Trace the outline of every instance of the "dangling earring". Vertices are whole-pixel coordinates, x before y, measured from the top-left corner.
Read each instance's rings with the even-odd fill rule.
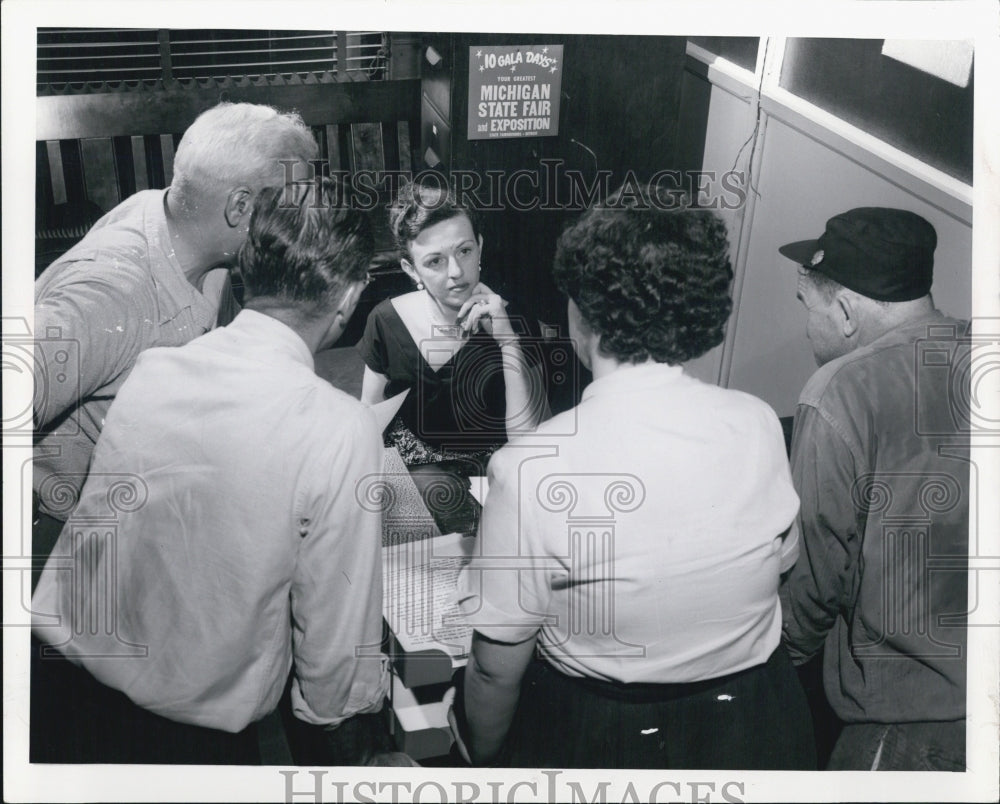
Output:
[[[421,281],[417,281],[416,285],[416,289],[418,290],[422,290],[424,289],[424,285]]]

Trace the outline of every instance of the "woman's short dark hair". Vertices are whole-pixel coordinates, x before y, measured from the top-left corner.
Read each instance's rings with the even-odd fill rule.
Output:
[[[370,222],[364,213],[347,207],[340,185],[334,179],[318,178],[317,180],[267,188],[259,193],[252,214],[247,238],[238,255],[239,268],[245,287],[249,306],[267,299],[282,305],[313,308],[337,301],[351,284],[365,278],[374,252],[374,241]]]
[[[563,232],[556,250],[554,277],[558,287],[575,302],[587,324],[600,336],[600,350],[622,362],[637,363],[650,359],[676,365],[699,356],[721,342],[732,305],[729,289],[732,276],[725,225],[713,212],[693,209],[664,210],[648,205],[628,208],[595,207]]]
[[[453,191],[448,188],[444,177],[440,177],[440,182],[434,184],[415,181],[402,185],[393,204],[389,210],[390,227],[400,252],[404,256],[409,256],[409,245],[426,229],[438,223],[463,215],[469,219],[474,235],[478,237],[480,232],[478,215],[474,209],[459,204]]]

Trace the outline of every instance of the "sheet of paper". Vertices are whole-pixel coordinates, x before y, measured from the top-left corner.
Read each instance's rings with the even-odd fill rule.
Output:
[[[384,449],[383,470],[381,478],[365,491],[365,498],[379,503],[382,510],[383,535],[382,540],[383,547],[440,536],[440,531],[433,517],[427,508],[404,462],[395,448],[389,447]]]
[[[440,700],[421,703],[411,689],[407,688],[395,674],[392,680],[392,707],[404,731],[413,732],[432,728],[449,730],[447,716],[448,710],[454,702],[456,691],[454,687],[449,687]]]
[[[397,640],[405,651],[438,650],[448,654],[456,668],[466,660],[471,646],[471,628],[463,622],[456,601],[456,585],[460,570],[470,560],[475,537],[464,537],[460,534],[449,534],[444,536],[401,543],[383,549],[383,575],[384,617]]]
[[[371,406],[371,409],[375,415],[380,431],[385,431],[401,407],[411,389],[407,389],[402,392],[390,398]]]

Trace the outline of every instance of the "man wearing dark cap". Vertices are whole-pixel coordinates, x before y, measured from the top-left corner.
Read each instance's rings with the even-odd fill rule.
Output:
[[[967,324],[947,317],[936,309],[930,294],[936,234],[930,223],[910,211],[860,207],[830,218],[820,239],[782,245],[779,252],[800,265],[797,296],[808,311],[807,334],[820,367],[804,388],[796,412],[791,455],[794,482],[801,499],[802,551],[782,590],[784,640],[795,662],[803,663],[824,649],[824,687],[832,708],[845,724],[827,767],[842,770],[965,770],[966,626],[969,509],[968,418],[962,414],[962,381],[949,381],[968,358]]]

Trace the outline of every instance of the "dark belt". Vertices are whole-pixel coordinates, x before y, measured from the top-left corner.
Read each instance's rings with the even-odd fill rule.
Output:
[[[602,680],[589,677],[580,677],[570,676],[556,669],[547,662],[542,661],[543,669],[574,685],[603,698],[632,703],[650,703],[675,700],[691,696],[714,692],[724,693],[727,686],[742,678],[759,672],[783,660],[787,661],[783,647],[779,645],[764,664],[757,665],[734,673],[699,681],[676,683],[649,683],[645,682],[629,683]]]

